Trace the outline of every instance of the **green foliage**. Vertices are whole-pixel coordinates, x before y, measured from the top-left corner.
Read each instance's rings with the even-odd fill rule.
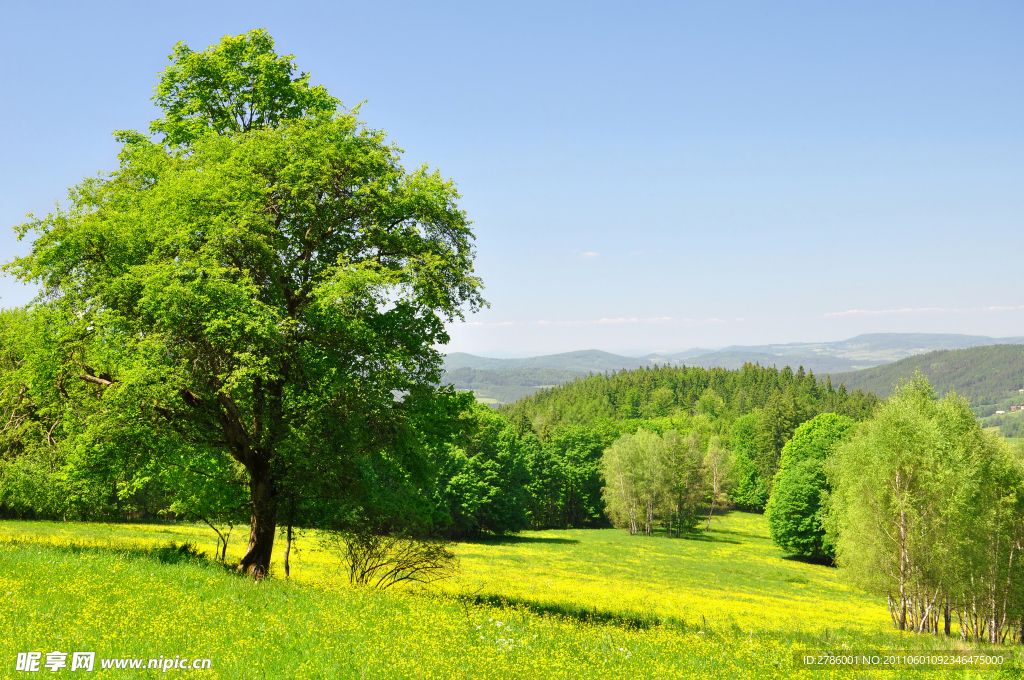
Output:
[[[871,420],[858,425],[853,437],[839,447],[825,466],[833,490],[828,530],[836,536],[837,560],[850,582],[888,598],[892,622],[898,629],[939,633],[939,606],[957,617],[963,637],[997,643],[1016,634],[1024,613],[1024,573],[1016,554],[1024,535],[1024,479],[1020,458],[1003,442],[982,430],[964,400],[951,393],[938,402],[926,377],[920,374],[902,384]]]
[[[463,428],[464,433],[458,444],[442,448],[439,453],[438,482],[434,503],[441,512],[441,524],[447,537],[459,537],[477,535],[483,532],[501,533],[518,531],[529,527],[527,508],[528,461],[519,437],[509,422],[486,406],[476,405],[465,415],[468,419]]]
[[[773,541],[788,552],[810,558],[834,557],[834,549],[826,539],[822,523],[823,503],[826,497],[827,482],[823,461],[813,458],[809,458],[796,461],[784,471],[780,471],[775,481],[765,512]]]
[[[825,463],[832,450],[841,442],[854,425],[854,421],[846,416],[826,413],[802,424],[783,448],[780,469],[776,476],[765,512],[773,542],[789,552],[806,557],[834,557],[834,547],[826,538],[824,515],[826,511],[825,501],[830,491],[825,474]]]
[[[739,507],[746,510],[762,510],[768,499],[768,491],[770,480],[762,477],[755,462],[758,458],[757,435],[760,422],[760,411],[755,411],[737,418],[731,430],[730,441],[733,454],[732,468],[733,476],[733,487],[730,493],[730,500]]]
[[[166,143],[158,144],[135,132],[122,132],[119,170],[74,186],[67,207],[18,227],[21,236],[34,233],[32,251],[8,264],[6,270],[44,290],[30,310],[31,342],[10,341],[21,362],[4,378],[12,392],[33,397],[5,403],[10,417],[37,422],[27,444],[10,445],[3,456],[36,471],[47,457],[89,508],[109,504],[110,488],[121,498],[167,492],[173,502],[198,513],[218,496],[231,496],[241,467],[248,488],[253,551],[244,568],[266,570],[280,511],[311,526],[371,524],[377,529],[426,527],[433,472],[426,452],[450,441],[467,398],[439,388],[442,356],[433,348],[449,340],[443,325],[482,304],[479,279],[472,275],[473,236],[452,182],[425,168],[406,173],[396,147],[350,114],[334,114],[335,100],[292,75],[291,57],[276,57],[267,34],[255,31],[196,54],[179,45],[156,93],[167,117],[154,124]],[[181,496],[181,490],[204,476],[213,485],[192,501]],[[183,479],[169,480],[163,472],[172,466]]]
[[[801,460],[810,459],[825,460],[838,443],[842,441],[856,423],[850,418],[836,413],[824,413],[802,424],[783,448],[781,458],[781,469],[785,469],[790,465]]]
[[[629,420],[688,417],[697,412],[714,412],[713,419],[724,422],[726,432],[736,418],[773,404],[773,412],[777,417],[765,424],[765,440],[770,443],[777,456],[793,427],[819,413],[830,412],[842,413],[859,420],[870,414],[878,400],[871,394],[831,390],[825,382],[819,381],[813,375],[747,364],[741,370],[708,369],[689,367],[657,367],[592,376],[543,391],[501,409],[511,417],[526,416],[541,437],[563,426],[574,425],[605,427],[610,423],[621,430]]]
[[[790,391],[773,393],[761,410],[755,437],[756,450],[755,464],[761,479],[772,480],[778,470],[782,449],[793,433],[795,426],[799,423],[793,396]]]
[[[693,529],[698,519],[698,505],[709,496],[704,486],[700,430],[695,427],[685,438],[673,429],[662,435],[639,428],[635,434],[624,433],[605,450],[602,460],[602,473],[605,481],[604,496],[610,518],[615,525],[627,528],[631,534],[643,533],[651,536],[657,522],[662,523],[670,534],[680,535]]]
[[[500,410],[515,421],[529,425],[545,443],[558,431],[574,424],[609,432],[609,442],[622,433],[636,433],[640,428],[663,435],[672,430],[681,433],[695,432],[700,456],[705,456],[710,437],[717,436],[731,455],[721,468],[730,471],[722,486],[731,502],[745,509],[762,510],[767,502],[783,447],[797,425],[821,413],[837,412],[861,419],[871,412],[878,400],[873,395],[832,389],[830,383],[818,381],[812,373],[747,365],[740,370],[663,367],[592,376],[540,392]]]
[[[607,443],[605,437],[595,430],[579,426],[575,426],[555,432],[550,441],[540,446],[541,456],[535,459],[531,467],[535,479],[548,479],[549,488],[557,491],[554,496],[533,495],[535,511],[533,527],[582,527],[603,524],[602,480],[600,474],[600,462],[603,451]],[[534,437],[535,447],[540,442]]]
[[[174,147],[192,144],[211,131],[217,134],[241,133],[254,129],[277,127],[286,121],[312,117],[331,118],[340,103],[321,86],[309,86],[309,73],[300,73],[296,78],[292,55],[277,55],[274,51],[274,42],[265,30],[258,29],[236,37],[227,36],[204,52],[195,52],[183,43],[178,43],[169,59],[173,62],[163,71],[153,99],[165,112],[165,117],[150,124],[150,131],[164,135],[164,143]]]

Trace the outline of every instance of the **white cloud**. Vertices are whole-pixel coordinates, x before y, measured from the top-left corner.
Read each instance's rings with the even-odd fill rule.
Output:
[[[586,251],[581,254],[581,257],[588,259],[594,258],[598,257],[600,253],[595,251]]]
[[[509,326],[581,326],[619,324],[664,324],[670,322],[685,325],[696,325],[725,323],[727,322],[719,318],[697,319],[689,318],[677,319],[667,316],[643,318],[633,317],[603,318],[593,321],[552,321],[542,320],[522,322],[507,321],[497,322],[465,322],[461,325],[467,326],[484,327]]]
[[[824,313],[823,317],[830,317],[860,315],[879,315],[939,312],[940,313],[998,312],[1001,311],[1017,311],[1024,310],[1024,305],[1017,306],[994,306],[971,308],[944,308],[938,307],[916,308],[907,308],[880,310],[860,310],[856,309],[839,312]]]

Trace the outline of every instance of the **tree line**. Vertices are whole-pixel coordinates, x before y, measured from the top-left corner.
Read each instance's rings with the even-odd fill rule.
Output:
[[[548,404],[594,382],[611,394],[634,392],[638,383],[655,382],[650,398],[661,403],[688,404],[689,395],[672,389],[703,389],[691,406],[676,406],[655,418],[599,418],[579,423],[566,419],[553,421],[520,405],[498,411],[472,403],[471,394],[449,392],[435,412],[410,423],[412,453],[393,446],[389,465],[369,456],[356,460],[342,486],[340,465],[319,467],[317,479],[300,479],[297,464],[275,498],[285,526],[368,526],[378,532],[410,531],[453,539],[528,529],[605,526],[612,522],[649,534],[662,525],[676,537],[694,529],[701,513],[727,503],[760,510],[767,500],[767,482],[794,427],[819,408],[836,404],[858,414],[873,402],[870,395],[848,394],[799,371],[748,366],[739,371],[684,368],[644,369],[591,377],[544,393]],[[10,425],[1,436],[5,454],[0,465],[0,510],[19,516],[101,519],[174,514],[207,522],[222,532],[246,521],[250,506],[245,467],[216,449],[184,444],[133,409],[119,417],[134,419],[134,430],[105,441],[88,430],[76,431],[78,420],[92,417],[88,408],[105,408],[115,402],[90,381],[62,378],[45,352],[50,332],[37,311],[18,310],[0,313],[3,393],[0,404]],[[345,489],[341,499],[324,498],[334,489]],[[740,403],[748,411],[738,417],[730,405]],[[755,398],[735,394],[752,385]],[[67,389],[86,390],[77,399]],[[648,409],[641,397],[633,407]]]

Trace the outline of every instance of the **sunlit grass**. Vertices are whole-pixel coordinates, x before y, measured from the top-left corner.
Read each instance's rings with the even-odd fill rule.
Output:
[[[762,515],[734,513],[714,523],[714,531],[688,540],[634,536],[615,529],[531,532],[506,539],[459,545],[464,571],[459,579],[444,586],[448,592],[480,591],[484,595],[575,609],[617,613],[636,619],[649,619],[689,628],[786,632],[795,629],[844,627],[872,633],[889,625],[885,605],[842,584],[835,569],[790,559],[770,542]]]
[[[95,651],[98,658],[181,656],[212,658],[214,667],[203,678],[489,678],[864,677],[863,673],[793,669],[792,650],[850,648],[951,649],[957,643],[894,633],[889,626],[884,602],[843,586],[835,569],[791,560],[770,544],[762,516],[734,513],[714,523],[712,534],[692,540],[629,536],[618,530],[528,532],[513,538],[458,544],[462,574],[437,589],[378,593],[349,589],[339,568],[339,556],[320,548],[315,535],[304,534],[292,559],[291,582],[282,580],[278,563],[272,577],[257,585],[207,560],[164,562],[154,550],[170,542],[192,542],[212,556],[217,537],[203,525],[0,522],[0,667],[0,677],[12,676],[17,651]],[[913,674],[879,671],[875,677],[942,677],[962,674],[928,671]],[[229,561],[240,558],[246,535],[237,528],[228,551]],[[140,678],[154,671],[131,671]]]

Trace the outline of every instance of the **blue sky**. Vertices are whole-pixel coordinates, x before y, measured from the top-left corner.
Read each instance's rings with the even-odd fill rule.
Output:
[[[835,340],[866,332],[952,332],[1001,336],[1024,335],[1024,287],[1020,271],[1024,239],[1024,5],[1018,2],[452,3],[4,2],[0,15],[0,249],[6,258],[24,249],[7,230],[29,211],[46,212],[79,178],[116,167],[114,129],[142,129],[158,114],[148,99],[175,41],[201,49],[223,36],[264,26],[305,71],[350,106],[366,99],[361,116],[371,127],[384,128],[405,150],[407,168],[426,161],[457,181],[477,236],[477,267],[492,307],[452,327],[452,351],[514,356],[592,348],[634,353],[737,344]],[[33,293],[15,282],[0,280],[0,305],[24,304]]]

